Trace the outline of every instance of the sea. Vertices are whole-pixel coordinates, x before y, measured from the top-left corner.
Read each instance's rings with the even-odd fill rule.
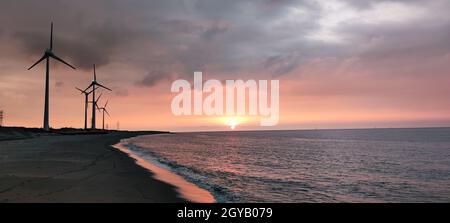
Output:
[[[357,129],[333,130],[260,131],[199,132],[185,133],[177,133],[141,136],[127,140],[125,145],[133,154],[157,165],[210,192],[217,202],[390,202],[450,202],[450,128],[411,128],[409,129]]]

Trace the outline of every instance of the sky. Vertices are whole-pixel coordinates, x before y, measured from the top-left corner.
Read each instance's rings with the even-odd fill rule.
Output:
[[[182,131],[228,130],[226,118],[203,116],[174,116],[171,112],[171,101],[175,94],[170,91],[172,81],[179,79],[193,80],[193,71],[203,71],[203,79],[227,80],[231,79],[280,80],[280,119],[277,126],[261,127],[251,118],[241,117],[238,129],[290,129],[412,127],[450,126],[450,0],[298,0],[178,0],[156,1],[147,0],[75,1],[64,0],[26,1],[0,0],[0,108],[5,114],[4,124],[12,126],[42,127],[45,68],[43,63],[31,70],[26,70],[48,49],[50,22],[54,22],[54,53],[78,68],[73,70],[55,62],[50,63],[50,126],[55,127],[82,127],[84,123],[83,97],[73,87],[86,87],[92,79],[92,63],[97,64],[98,81],[114,90],[102,93],[101,105],[108,99],[111,117],[105,118],[109,128],[131,129],[150,129]]]

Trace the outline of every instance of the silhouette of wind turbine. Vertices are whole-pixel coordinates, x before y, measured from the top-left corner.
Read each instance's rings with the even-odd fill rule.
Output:
[[[96,100],[90,102],[93,104],[94,112],[95,114],[96,108],[98,108],[98,105],[97,104],[102,95],[101,93]],[[92,115],[91,120],[94,120],[95,116],[93,116]]]
[[[63,60],[54,54],[52,50],[53,50],[53,23],[51,23],[50,42],[50,48],[46,49],[43,56],[36,62],[30,67],[29,66],[28,71],[45,59],[46,61],[46,69],[45,90],[45,94],[44,115],[44,119],[43,126],[44,130],[48,131],[49,129],[49,59],[52,58],[72,68],[72,69],[76,69],[74,67]]]
[[[104,86],[96,81],[96,73],[95,64],[93,64],[94,73],[94,78],[91,83],[85,90],[86,91],[90,88],[92,87],[92,100],[95,101],[95,91],[97,86],[100,87],[101,87],[110,91],[112,91],[112,90]],[[96,114],[95,109],[96,111],[95,103],[93,103],[92,108],[92,119],[91,128],[94,129],[96,128]]]
[[[103,120],[102,123],[102,129],[105,130],[105,112],[109,117],[110,115],[106,108],[109,100],[108,99],[103,107],[98,107],[97,103],[96,105],[97,109],[102,111]]]
[[[84,94],[85,96],[85,106],[84,111],[85,109],[84,116],[84,128],[86,131],[87,127],[87,118],[88,102],[89,104],[88,97],[90,93],[92,93],[93,90],[89,91],[85,91],[80,89],[81,88],[75,87],[77,90],[81,92],[81,94]]]

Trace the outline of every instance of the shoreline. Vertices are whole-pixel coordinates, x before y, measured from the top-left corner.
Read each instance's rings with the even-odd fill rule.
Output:
[[[112,146],[113,147],[126,154],[135,161],[136,164],[146,169],[154,174],[153,178],[169,184],[175,187],[180,196],[190,202],[199,203],[215,203],[216,200],[212,194],[208,191],[186,180],[169,169],[162,167],[155,163],[140,156],[132,151],[129,147],[129,143],[126,138],[121,140],[120,142]]]
[[[76,202],[98,203],[115,202],[128,202],[183,203],[190,202],[180,196],[176,187],[155,178],[155,174],[138,165],[126,154],[111,146],[125,139],[141,135],[158,134],[158,132],[137,132],[116,131],[105,134],[83,135],[55,135],[5,141],[0,141],[0,202],[37,202],[41,203]]]

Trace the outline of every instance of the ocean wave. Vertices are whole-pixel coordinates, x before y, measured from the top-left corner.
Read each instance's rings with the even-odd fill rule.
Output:
[[[169,170],[182,177],[186,180],[212,193],[217,202],[233,202],[237,201],[238,196],[234,195],[226,188],[220,185],[208,183],[204,180],[212,176],[211,174],[194,168],[185,166],[161,156],[159,156],[155,153],[150,150],[143,148],[132,143],[133,142],[125,141],[123,145],[125,146],[138,156],[162,168]]]

